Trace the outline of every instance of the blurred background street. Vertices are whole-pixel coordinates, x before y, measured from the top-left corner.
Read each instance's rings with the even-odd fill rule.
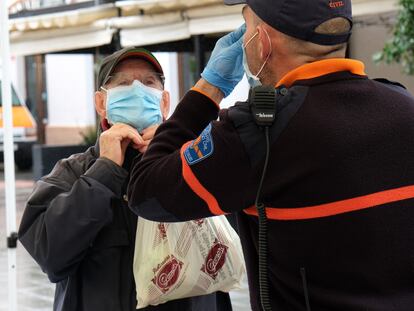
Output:
[[[97,76],[98,69],[105,57],[122,48],[133,46],[145,48],[154,53],[163,68],[165,79],[165,88],[171,95],[171,115],[180,100],[199,78],[218,39],[243,24],[242,6],[224,6],[222,0],[0,0],[7,2],[9,14],[8,24],[10,37],[10,65],[7,74],[0,73],[0,85],[7,77],[11,79],[14,150],[16,173],[17,228],[23,213],[24,205],[32,190],[35,180],[48,173],[57,161],[74,153],[82,152],[97,140],[98,117],[94,107]],[[399,60],[400,56],[395,51],[404,52],[408,47],[403,45],[397,48],[383,48],[393,36],[393,27],[398,24],[402,1],[396,0],[352,0],[353,20],[353,29],[345,57],[361,60],[365,65],[365,70],[370,78],[384,77],[404,84],[410,92],[414,94],[414,63],[393,60],[387,65],[379,52],[385,50]],[[41,311],[52,310],[54,287],[21,245],[17,249],[17,294],[19,311]],[[4,168],[3,163],[3,126],[2,93],[0,88],[0,311],[8,311],[8,294]],[[220,107],[228,108],[238,101],[246,100],[249,90],[247,79],[243,78],[230,95],[221,102]],[[250,311],[246,280],[243,289],[231,294],[234,311]],[[0,72],[6,71],[0,60]],[[400,22],[403,29],[413,29]],[[407,35],[412,46],[412,35]],[[396,42],[405,42],[397,38]]]

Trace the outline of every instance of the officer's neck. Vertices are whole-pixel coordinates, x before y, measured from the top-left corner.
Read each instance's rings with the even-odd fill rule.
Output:
[[[297,68],[307,64],[326,59],[332,58],[339,58],[343,55],[330,55],[322,58],[318,57],[314,57],[306,55],[292,56],[286,56],[284,57],[277,57],[273,58],[271,63],[269,65],[269,70],[265,72],[262,80],[263,84],[268,85],[275,85],[284,77],[290,72]],[[334,56],[339,56],[335,57]]]

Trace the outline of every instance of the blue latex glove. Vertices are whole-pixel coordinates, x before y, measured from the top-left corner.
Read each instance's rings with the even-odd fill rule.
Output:
[[[243,42],[243,36],[246,30],[246,25],[244,24],[236,30],[219,39],[216,44],[208,63],[201,75],[204,79],[221,90],[224,94],[226,98],[242,78],[244,73],[243,64],[242,66],[243,56],[242,46]]]

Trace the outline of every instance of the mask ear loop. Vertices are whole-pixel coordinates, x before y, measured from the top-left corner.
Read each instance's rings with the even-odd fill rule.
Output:
[[[268,33],[265,29],[263,29],[265,32],[267,36],[270,46],[270,51],[265,61],[261,67],[259,71],[256,75],[256,78],[258,78],[268,61],[272,52],[272,43],[270,39],[270,37]]]
[[[244,44],[243,48],[246,48],[249,43],[258,35],[258,32],[257,32],[245,43],[247,44]]]

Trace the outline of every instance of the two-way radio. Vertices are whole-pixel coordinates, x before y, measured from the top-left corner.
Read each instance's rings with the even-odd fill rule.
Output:
[[[259,127],[264,129],[266,144],[266,153],[264,165],[255,201],[255,206],[258,212],[259,228],[258,242],[259,246],[259,278],[260,296],[262,308],[265,311],[271,311],[272,309],[270,303],[268,279],[268,266],[267,261],[268,253],[267,220],[266,209],[264,204],[260,201],[260,197],[269,162],[270,146],[269,128],[273,125],[276,117],[276,98],[277,90],[272,86],[257,86],[257,87],[250,89],[248,100],[251,112],[256,123]]]

